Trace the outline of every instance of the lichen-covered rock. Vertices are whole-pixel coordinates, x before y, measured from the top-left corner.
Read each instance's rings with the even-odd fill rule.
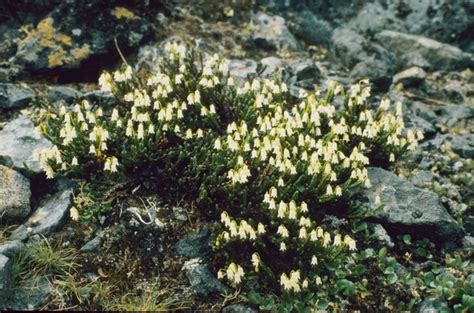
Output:
[[[32,102],[36,97],[36,93],[29,87],[16,84],[4,83],[0,83],[0,109],[5,109],[20,108],[25,106]]]
[[[244,60],[232,59],[229,64],[229,74],[234,78],[236,83],[240,85],[249,78],[256,76],[257,70],[257,64],[254,60],[248,59]]]
[[[188,259],[197,258],[204,258],[208,255],[211,250],[214,239],[211,234],[210,224],[206,224],[199,230],[187,236],[179,241],[176,245],[176,250],[179,255],[183,257]]]
[[[326,21],[318,17],[308,10],[304,10],[300,12],[295,12],[291,19],[290,28],[293,34],[298,38],[302,40],[307,44],[312,45],[327,45],[331,39],[332,31],[330,24]]]
[[[48,100],[52,103],[53,103],[57,101],[61,101],[61,100],[67,103],[72,103],[78,98],[82,95],[82,93],[75,89],[70,87],[60,86],[53,86],[49,88],[48,93]]]
[[[25,177],[19,173],[7,167],[0,165],[0,225],[5,221],[10,222],[20,222],[28,216],[31,210],[30,203],[31,192],[30,185],[30,181]]]
[[[11,240],[13,241],[8,241],[1,244],[0,245],[0,254],[2,254],[10,258],[14,257],[16,255],[22,251],[24,247],[25,246],[23,242],[19,240]]]
[[[259,312],[258,310],[248,305],[240,303],[236,303],[238,304],[232,304],[227,306],[222,309],[222,313],[255,313]]]
[[[201,260],[197,258],[188,261],[184,264],[184,268],[187,277],[193,290],[196,294],[204,297],[214,293],[218,293],[220,294],[230,290],[228,287],[227,287],[215,277],[209,269],[208,265],[204,263],[201,263]]]
[[[416,86],[420,83],[425,79],[427,75],[426,73],[422,68],[418,67],[413,67],[406,69],[396,74],[393,78],[393,84],[402,83],[404,87],[411,87]]]
[[[388,30],[384,30],[374,37],[387,49],[395,53],[398,59],[405,67],[416,66],[433,69],[450,70],[461,69],[474,65],[474,60],[472,55],[464,52],[457,47],[442,43],[423,36],[414,35]]]
[[[270,16],[262,12],[257,12],[253,18],[250,25],[250,28],[253,33],[253,39],[256,45],[265,49],[283,49],[296,50],[298,47],[297,41],[288,29],[285,19],[280,16]]]
[[[359,190],[355,194],[353,198],[354,205],[365,207],[375,211],[371,219],[383,225],[389,232],[402,234],[412,234],[416,236],[424,236],[434,241],[453,240],[460,237],[463,232],[457,222],[453,219],[442,205],[440,199],[435,193],[418,188],[411,183],[384,169],[368,167],[368,175],[372,185],[371,188]],[[376,200],[377,195],[381,201],[379,205]],[[380,210],[378,206],[382,206]]]
[[[26,280],[24,285],[12,295],[11,299],[3,303],[3,308],[8,310],[23,311],[39,310],[42,305],[47,301],[49,296],[53,293],[54,287],[48,278],[44,276],[36,276],[31,279]],[[0,300],[0,308],[2,308],[2,304]]]
[[[13,168],[28,176],[32,173],[41,173],[39,162],[35,161],[33,157],[33,153],[35,149],[42,149],[51,147],[52,145],[49,141],[36,132],[34,125],[28,117],[23,115],[8,123],[0,133],[0,164]]]
[[[474,134],[438,134],[436,137],[430,140],[423,143],[417,148],[417,152],[420,153],[424,151],[435,149],[439,150],[442,145],[446,144],[456,153],[465,158],[474,158]]]
[[[52,69],[65,69],[78,68],[83,62],[95,57],[102,57],[110,52],[115,51],[114,40],[116,38],[122,49],[136,48],[141,42],[152,34],[154,27],[147,19],[142,16],[144,9],[151,10],[152,4],[137,5],[133,8],[118,6],[115,2],[89,1],[85,4],[78,0],[64,2],[60,2],[41,20],[32,28],[26,29],[24,38],[18,41],[18,47],[16,55],[12,59],[13,63],[23,66],[26,70],[36,72],[46,71]],[[138,13],[137,7],[141,7]]]
[[[10,238],[14,240],[18,239],[23,240],[35,234],[47,234],[61,227],[69,214],[69,209],[71,205],[72,190],[67,189],[48,196],[40,202],[39,206],[26,222],[13,231]]]
[[[11,261],[7,256],[0,254],[0,310],[4,304],[3,302],[10,296],[11,290],[12,278],[11,265],[12,265]]]

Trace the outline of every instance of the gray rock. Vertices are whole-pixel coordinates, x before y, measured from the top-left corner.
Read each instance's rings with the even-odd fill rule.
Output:
[[[426,138],[427,137],[428,137],[435,134],[436,133],[436,129],[433,124],[422,118],[416,115],[410,115],[409,114],[405,115],[406,122],[405,120],[405,126],[410,129],[420,129]]]
[[[356,191],[353,200],[355,205],[366,207],[375,211],[371,220],[381,224],[391,233],[403,233],[412,234],[418,236],[424,236],[434,241],[440,241],[448,239],[452,240],[462,235],[462,229],[443,207],[439,198],[435,193],[418,188],[408,181],[400,178],[392,173],[380,168],[368,167],[368,175],[373,187]],[[380,197],[382,208],[377,211],[378,206],[375,202],[376,194]]]
[[[99,246],[101,245],[102,241],[101,237],[100,236],[96,236],[81,247],[80,250],[82,252],[92,252],[96,251]]]
[[[52,103],[62,100],[66,102],[67,103],[72,103],[78,98],[82,95],[82,93],[75,89],[70,87],[58,86],[54,86],[49,88],[48,95],[48,100]]]
[[[14,240],[16,239],[23,240],[35,234],[47,234],[61,227],[64,223],[69,213],[69,208],[71,205],[71,198],[72,192],[69,188],[68,190],[64,190],[48,196],[40,202],[39,206],[33,214],[27,221],[12,232],[10,238]]]
[[[222,313],[255,313],[259,312],[258,310],[248,305],[240,303],[236,303],[238,304],[232,304],[227,306],[222,309]]]
[[[412,113],[418,116],[431,123],[432,124],[437,122],[438,116],[436,115],[431,107],[421,102],[416,101],[414,102],[409,102],[408,105],[408,110]]]
[[[295,12],[295,16],[291,18],[290,28],[293,34],[298,38],[302,40],[309,45],[327,45],[330,41],[332,33],[332,28],[328,22],[315,16],[310,10],[305,10],[300,12]]]
[[[5,221],[10,222],[20,222],[28,216],[31,210],[30,203],[31,192],[30,185],[30,181],[25,177],[19,173],[7,167],[0,165],[0,224]]]
[[[279,69],[283,67],[283,62],[280,58],[274,57],[269,57],[261,59],[260,63],[265,67],[264,71],[260,74],[263,77],[268,77],[277,72],[278,70]]]
[[[451,127],[461,121],[466,120],[472,119],[474,116],[474,109],[466,105],[452,105],[444,107],[437,110],[436,112],[441,115],[438,119],[440,123],[444,124],[449,127]]]
[[[304,60],[296,60],[292,62],[288,65],[289,69],[290,72],[296,77],[296,81],[308,80],[315,81],[320,77],[320,73],[318,68],[314,62],[314,61],[310,60],[306,60],[302,59]]]
[[[186,275],[194,292],[198,295],[204,297],[214,293],[218,293],[222,294],[230,290],[213,275],[209,269],[208,265],[201,263],[200,259],[196,258],[188,261],[184,264],[184,268],[186,272]]]
[[[206,224],[200,230],[189,235],[179,241],[176,245],[176,250],[179,255],[183,257],[188,259],[199,258],[203,259],[208,255],[211,250],[214,239],[211,233],[210,225]]]
[[[18,311],[29,310],[38,310],[47,301],[49,296],[54,292],[54,287],[49,280],[49,279],[43,276],[38,276],[26,281],[26,285],[22,286],[22,288],[16,291],[10,300],[3,304],[4,308],[8,310],[14,310]]]
[[[23,115],[8,123],[0,133],[0,164],[13,168],[28,176],[32,173],[40,173],[41,169],[39,163],[33,159],[33,153],[35,149],[42,149],[52,147],[51,143],[36,132],[35,127],[28,117]]]
[[[368,35],[372,35],[379,32],[384,29],[404,30],[403,26],[396,16],[396,10],[389,10],[385,7],[383,7],[381,3],[377,2],[370,2],[363,5],[363,7],[359,10],[357,15],[352,18],[347,24],[350,27],[360,32]]]
[[[448,304],[444,301],[436,299],[426,299],[421,302],[418,307],[417,312],[422,313],[437,313],[442,311],[440,310],[449,310],[449,308]]]
[[[333,54],[341,60],[343,64],[350,68],[351,68],[358,63],[368,59],[369,56],[364,48],[369,44],[364,37],[353,30],[348,28],[341,27],[334,30],[331,40]]]
[[[449,144],[452,150],[458,154],[462,157],[467,158],[474,158],[474,134],[461,134],[457,135],[451,134],[438,134],[436,137],[430,140],[423,143],[417,147],[416,154],[420,154],[424,151],[431,150],[439,150],[443,144]]]
[[[241,85],[249,78],[256,76],[257,70],[257,64],[254,60],[248,59],[244,60],[232,59],[229,64],[229,73],[234,79],[237,85]]]
[[[472,253],[474,252],[474,237],[470,236],[465,236],[462,241],[464,250],[465,250]]]
[[[36,97],[36,93],[29,87],[16,84],[4,83],[0,83],[0,109],[8,109],[19,108],[24,107],[31,103]]]
[[[11,268],[12,264],[10,259],[7,256],[0,254],[0,308],[2,308],[2,301],[6,299],[10,296],[11,292],[12,276]]]
[[[369,226],[372,230],[374,233],[375,238],[379,244],[379,245],[384,246],[391,248],[393,248],[394,244],[391,238],[383,226],[379,224],[370,224]]]
[[[14,241],[9,241],[5,242],[2,244],[0,244],[0,254],[2,254],[10,258],[14,257],[16,255],[22,251],[25,246],[22,241],[18,240],[12,240]]]
[[[393,71],[393,66],[384,61],[379,59],[369,58],[356,64],[353,68],[350,73],[350,77],[356,80],[367,79],[372,83],[383,90],[387,90],[389,88],[391,81],[391,75]]]
[[[423,187],[427,185],[428,184],[432,183],[433,179],[433,173],[429,170],[419,170],[421,171],[417,171],[414,176],[410,177],[410,181],[416,186],[419,187]]]
[[[253,17],[250,25],[250,29],[253,34],[253,40],[257,46],[266,49],[282,49],[297,50],[298,46],[297,41],[288,29],[284,18],[280,16],[270,16],[262,12],[257,12]]]
[[[425,71],[422,68],[418,67],[411,67],[396,74],[393,78],[393,84],[402,83],[404,87],[411,87],[416,86],[422,82],[426,77],[427,75]]]
[[[428,67],[432,69],[452,70],[465,68],[474,64],[474,60],[472,55],[464,52],[457,47],[446,44],[421,36],[407,34],[388,30],[384,30],[374,37],[387,49],[394,52],[405,67],[414,66]]]
[[[99,1],[90,1],[85,6],[81,1],[74,0],[66,2],[60,2],[37,24],[40,26],[31,31],[30,35],[18,42],[16,55],[11,58],[12,63],[19,65],[29,72],[43,72],[53,69],[78,69],[84,61],[93,58],[103,57],[111,52],[116,57],[116,49],[114,45],[114,38],[116,38],[122,49],[128,49],[136,47],[153,33],[154,27],[151,22],[140,16],[144,12],[139,12],[137,7],[126,9],[130,12],[128,18],[121,15],[114,14],[116,5]],[[88,20],[87,25],[82,22]],[[144,3],[143,7],[148,6]],[[91,15],[95,18],[90,19]]]

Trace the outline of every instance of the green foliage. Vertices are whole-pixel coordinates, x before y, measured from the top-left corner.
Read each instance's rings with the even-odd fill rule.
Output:
[[[34,153],[49,177],[53,177],[58,173],[77,177],[121,181],[131,177],[152,176],[160,183],[160,189],[184,193],[202,209],[210,210],[213,218],[220,217],[220,223],[216,223],[219,278],[226,278],[232,286],[243,285],[246,290],[256,289],[251,298],[264,309],[279,301],[283,311],[302,311],[314,307],[336,307],[338,303],[368,289],[368,282],[360,277],[366,272],[357,262],[356,243],[348,229],[329,229],[320,222],[329,210],[349,215],[343,204],[349,189],[361,185],[370,186],[366,167],[370,164],[387,165],[414,148],[423,134],[404,129],[400,103],[391,111],[389,100],[383,99],[377,108],[370,103],[370,87],[367,81],[361,81],[347,90],[335,82],[330,82],[328,90],[319,90],[311,94],[303,93],[296,99],[291,96],[286,85],[277,79],[254,79],[237,86],[228,74],[228,62],[215,55],[206,59],[175,44],[169,44],[156,72],[148,75],[136,75],[129,66],[112,74],[104,73],[99,80],[102,90],[112,92],[116,100],[115,105],[82,101],[71,110],[65,107],[42,112],[39,130],[55,144],[54,148]],[[398,278],[389,265],[385,270],[388,285],[396,282]],[[258,292],[270,295],[261,297]]]

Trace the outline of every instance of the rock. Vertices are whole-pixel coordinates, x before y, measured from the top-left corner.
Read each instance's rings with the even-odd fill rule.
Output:
[[[198,258],[204,258],[208,255],[211,250],[214,239],[211,234],[210,224],[205,224],[200,230],[189,235],[179,241],[176,245],[176,250],[178,254],[182,257],[189,259]]]
[[[405,117],[406,121],[405,122],[405,126],[410,129],[420,129],[425,137],[429,137],[435,134],[436,130],[433,124],[422,118],[416,115],[410,115],[406,114]]]
[[[48,95],[48,100],[52,103],[62,100],[70,104],[72,103],[82,95],[81,92],[80,92],[75,89],[70,87],[58,86],[54,86],[49,88]]]
[[[415,66],[398,73],[393,77],[393,84],[402,83],[404,87],[415,87],[419,85],[426,77],[427,75],[425,71],[421,68]]]
[[[39,206],[33,214],[27,221],[12,232],[10,238],[14,240],[16,239],[23,240],[35,234],[47,234],[61,227],[69,214],[69,208],[71,204],[71,200],[72,190],[67,189],[48,196],[40,202]]]
[[[8,123],[0,133],[0,164],[13,168],[28,176],[32,173],[40,173],[41,169],[39,163],[33,159],[33,152],[37,149],[43,149],[51,147],[51,143],[36,132],[35,127],[28,117],[23,115]]]
[[[14,240],[12,241],[8,241],[1,244],[0,245],[0,254],[2,254],[10,258],[14,257],[16,255],[23,250],[24,246],[25,246],[22,241],[18,240]]]
[[[394,31],[384,30],[376,35],[375,37],[381,45],[390,51],[394,52],[401,63],[406,67],[415,66],[426,67],[432,69],[450,70],[463,69],[474,64],[472,55],[464,52],[457,47],[442,43],[422,36],[412,35]]]
[[[350,68],[351,68],[358,63],[368,59],[369,57],[365,50],[365,48],[368,44],[364,37],[359,34],[353,30],[348,28],[341,27],[334,30],[331,40],[332,50],[333,54],[341,60],[343,64]]]
[[[300,39],[309,45],[321,45],[326,46],[330,41],[332,33],[332,28],[328,22],[315,16],[310,10],[305,10],[300,12],[295,12],[295,16],[292,17],[290,25],[290,28],[293,34],[299,39]]]
[[[101,245],[102,241],[101,236],[96,236],[81,247],[80,250],[82,252],[92,252],[96,251],[99,246]]]
[[[19,108],[24,107],[31,103],[36,97],[36,93],[32,89],[28,87],[16,84],[4,83],[0,83],[0,109],[8,109]]]
[[[432,124],[437,122],[438,118],[438,116],[436,115],[431,107],[421,102],[416,101],[414,102],[409,102],[408,104],[408,108],[410,112],[422,118]]]
[[[17,54],[11,59],[14,64],[20,65],[30,72],[42,72],[54,69],[70,69],[79,68],[81,64],[94,58],[103,58],[112,52],[114,57],[118,59],[118,55],[115,52],[114,37],[123,51],[136,47],[144,40],[152,35],[154,27],[150,22],[140,16],[143,12],[138,12],[140,6],[145,7],[151,4],[136,5],[132,8],[120,7],[113,2],[107,3],[100,1],[90,1],[86,4],[79,0],[72,0],[65,2],[59,2],[49,14],[39,21],[26,37],[18,41]]]
[[[274,50],[279,49],[297,50],[298,46],[296,40],[287,27],[285,19],[280,16],[270,16],[262,12],[259,12],[254,15],[250,24],[250,28],[253,34],[253,40],[258,48]]]
[[[229,290],[229,288],[219,281],[209,270],[208,265],[201,263],[200,259],[196,258],[185,262],[184,267],[185,272],[186,270],[186,275],[190,283],[192,288],[197,295],[205,297],[211,294],[216,293],[222,294]]]
[[[384,246],[391,248],[393,248],[394,244],[392,240],[383,226],[379,224],[369,224],[369,228],[370,227],[374,234],[373,234],[378,243],[383,247]]]
[[[296,77],[296,81],[308,80],[315,81],[320,77],[320,73],[318,68],[314,62],[315,61],[309,60],[295,60],[289,64],[289,69],[292,74],[292,75]]]
[[[30,181],[25,177],[19,173],[7,167],[0,165],[0,225],[5,221],[10,222],[20,222],[28,216],[31,210],[30,203],[31,192],[30,185]]]
[[[414,184],[415,186],[419,187],[423,187],[433,182],[433,174],[431,171],[427,170],[419,170],[421,171],[417,171],[415,175],[411,177],[410,178],[410,182]]]
[[[416,148],[417,154],[421,153],[421,152],[434,149],[439,150],[443,144],[448,144],[454,152],[458,154],[464,158],[474,158],[474,134],[454,135],[456,134],[438,134],[434,139],[424,142]]]
[[[260,62],[265,68],[261,74],[259,74],[263,77],[268,77],[277,72],[279,69],[283,67],[283,61],[280,59],[276,57],[269,57],[265,58],[262,58]]]
[[[421,302],[418,307],[417,312],[422,313],[436,313],[444,311],[450,311],[448,304],[444,301],[436,299],[426,299]]]
[[[12,262],[7,256],[0,254],[0,310],[2,307],[2,301],[10,296],[11,291],[12,279],[12,268],[11,270]]]
[[[418,188],[408,181],[402,179],[392,173],[380,168],[368,167],[368,175],[373,187],[361,190],[355,192],[353,203],[358,206],[366,207],[374,211],[374,215],[369,219],[383,225],[391,234],[410,234],[418,236],[424,236],[434,241],[453,240],[461,236],[463,230],[450,215],[442,205],[440,199],[435,193]],[[379,195],[382,207],[380,210],[375,210],[380,206],[374,202],[377,194]]]
[[[391,29],[401,31],[405,30],[401,22],[396,16],[396,10],[389,10],[380,3],[378,2],[369,2],[364,4],[357,14],[346,24],[351,28],[361,33],[369,35],[369,36],[379,32],[385,29]]]
[[[391,83],[391,75],[393,71],[393,67],[385,62],[378,59],[369,58],[356,64],[350,73],[350,77],[356,80],[367,79],[381,90],[387,91]]]
[[[32,279],[26,281],[26,285],[21,288],[15,292],[11,299],[4,304],[4,308],[8,310],[22,311],[29,310],[37,310],[47,301],[49,296],[55,291],[54,287],[46,276],[37,276]]]
[[[469,252],[474,253],[474,237],[470,236],[465,236],[462,241],[464,250],[468,251]]]
[[[232,59],[229,64],[229,73],[235,80],[236,84],[241,85],[249,78],[256,76],[257,70],[257,64],[254,60],[248,59],[244,60]]]
[[[236,303],[238,304],[232,304],[227,306],[222,309],[222,313],[255,313],[259,312],[259,311],[252,307],[248,305],[240,303]]]
[[[452,127],[459,122],[465,120],[472,119],[474,116],[474,109],[466,105],[451,105],[449,106],[443,107],[437,110],[436,109],[436,113],[441,116],[438,119],[440,123],[444,124],[449,127]]]

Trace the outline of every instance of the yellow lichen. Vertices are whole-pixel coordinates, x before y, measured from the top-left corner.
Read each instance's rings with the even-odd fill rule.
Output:
[[[77,61],[83,60],[84,59],[88,57],[90,53],[90,49],[88,44],[84,44],[82,47],[71,50],[71,54],[73,58]]]
[[[63,49],[62,48],[58,48],[58,49],[52,52],[48,55],[48,65],[50,68],[63,65],[65,60],[65,53]]]
[[[118,19],[138,19],[139,17],[137,16],[131,11],[124,7],[115,7],[110,13]]]
[[[71,37],[65,34],[60,33],[60,34],[57,35],[57,40],[64,44],[65,45],[70,46],[72,45],[72,41]]]

